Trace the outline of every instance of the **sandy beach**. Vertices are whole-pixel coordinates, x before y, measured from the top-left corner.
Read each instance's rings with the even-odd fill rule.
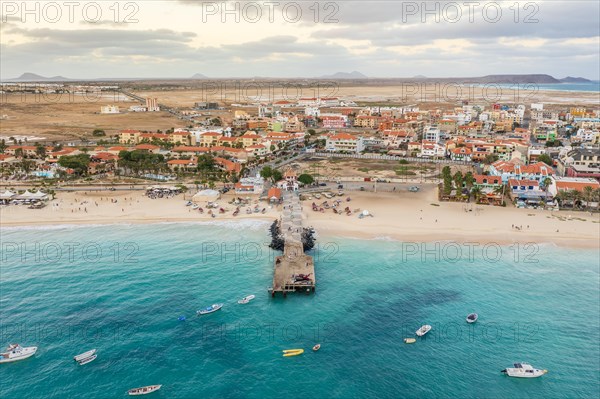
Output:
[[[336,214],[330,209],[320,212],[312,211],[311,202],[323,203],[324,198],[302,201],[304,225],[314,227],[322,240],[328,237],[347,237],[400,240],[406,242],[421,242],[444,241],[509,244],[514,243],[552,243],[560,246],[584,248],[598,248],[600,240],[600,215],[583,212],[564,211],[554,212],[543,210],[507,208],[456,203],[437,202],[436,188],[424,185],[418,194],[402,190],[392,193],[351,192],[341,197],[335,197],[343,200],[342,208],[348,207],[352,210],[368,210],[374,217],[358,218],[358,212],[352,215]],[[29,209],[25,206],[3,206],[0,210],[0,227],[82,224],[121,224],[179,222],[202,222],[247,219],[274,220],[281,215],[282,206],[272,206],[255,198],[251,202],[251,207],[267,208],[265,214],[257,213],[247,214],[243,206],[238,216],[232,216],[235,206],[228,203],[235,195],[225,195],[217,202],[228,211],[213,218],[206,211],[202,214],[186,206],[182,195],[171,198],[149,199],[140,191],[61,192],[41,210]],[[351,202],[344,201],[350,195]]]

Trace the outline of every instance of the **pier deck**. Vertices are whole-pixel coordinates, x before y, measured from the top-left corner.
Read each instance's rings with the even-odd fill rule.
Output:
[[[273,284],[270,290],[273,297],[276,292],[281,292],[285,297],[288,292],[303,291],[311,292],[315,290],[316,282],[316,277],[314,271],[314,261],[312,257],[304,253],[304,249],[302,241],[302,232],[303,232],[301,207],[298,195],[294,194],[289,194],[284,197],[284,207],[283,214],[280,220],[280,230],[284,236],[285,241],[283,255],[275,257]],[[300,275],[309,275],[310,280],[302,281],[295,281],[295,276]]]

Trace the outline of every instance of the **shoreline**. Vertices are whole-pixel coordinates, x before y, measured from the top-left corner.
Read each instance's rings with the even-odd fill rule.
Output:
[[[491,244],[502,246],[509,246],[515,244],[553,245],[559,247],[577,249],[598,249],[598,239],[590,237],[575,238],[571,237],[551,237],[544,235],[533,235],[529,234],[523,235],[521,239],[513,239],[501,238],[492,233],[482,236],[480,232],[451,237],[441,232],[434,234],[411,232],[400,234],[392,232],[377,234],[363,233],[352,231],[344,231],[334,228],[321,227],[316,229],[318,242],[324,238],[329,240],[344,239],[383,241],[390,241],[400,243],[413,243],[417,244],[434,243],[454,243],[468,246],[475,244],[480,246]],[[264,223],[266,227],[271,224],[274,219],[269,217],[261,217],[256,216],[243,218],[222,218],[218,220],[199,219],[177,219],[169,218],[143,219],[132,219],[119,222],[114,222],[103,220],[90,220],[43,222],[26,222],[0,223],[0,230],[15,231],[23,230],[77,228],[115,226],[133,226],[163,224],[226,225],[247,222]]]
[[[387,193],[353,192],[345,195],[351,197],[351,202],[343,201],[340,206],[350,208],[354,213],[350,216],[336,214],[330,209],[320,212],[313,212],[311,203],[324,201],[313,199],[302,201],[302,216],[304,227],[313,227],[320,239],[348,238],[366,240],[391,240],[404,243],[446,242],[509,245],[517,243],[553,244],[561,247],[598,249],[600,245],[600,214],[563,211],[556,212],[508,207],[472,206],[462,203],[437,202],[436,187],[424,184],[418,193],[403,192]],[[0,207],[0,230],[9,230],[79,226],[101,226],[105,225],[126,226],[153,224],[219,224],[262,223],[269,224],[280,217],[283,206],[260,203],[255,195],[248,205],[240,208],[240,215],[233,217],[232,212],[235,207],[227,202],[235,195],[225,195],[217,202],[228,211],[213,218],[206,212],[202,214],[186,206],[183,196],[159,199],[149,199],[140,192],[127,191],[106,193],[93,191],[88,193],[62,193],[41,210],[28,209],[23,206]],[[265,208],[265,213],[245,213],[245,207]],[[358,218],[358,210],[368,210],[374,217]]]

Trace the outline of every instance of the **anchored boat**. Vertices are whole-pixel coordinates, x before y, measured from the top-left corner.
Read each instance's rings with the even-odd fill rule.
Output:
[[[478,314],[476,313],[472,313],[468,315],[466,319],[467,323],[471,324],[476,322],[478,318]]]
[[[96,349],[92,349],[79,355],[74,356],[74,360],[78,362],[79,362],[94,355],[96,353]]]
[[[204,309],[196,311],[198,315],[203,315],[212,313],[217,311],[221,309],[223,305],[222,303],[220,304],[214,304]]]
[[[513,368],[507,368],[501,371],[503,373],[511,377],[530,378],[534,378],[539,377],[547,373],[549,371],[534,368],[534,367],[527,363],[515,363]]]
[[[0,363],[4,363],[13,362],[26,359],[34,355],[38,348],[36,347],[22,347],[18,344],[12,344],[7,347],[6,352],[0,354]]]
[[[148,386],[132,389],[127,392],[131,396],[143,395],[151,393],[159,390],[162,386],[163,385],[150,385],[152,386]]]
[[[97,358],[97,355],[95,354],[83,359],[79,361],[78,360],[79,365],[84,365],[89,363],[93,361]]]
[[[283,356],[286,357],[296,356],[304,353],[304,349],[290,349],[288,350],[283,350]]]
[[[424,325],[421,327],[415,332],[417,336],[421,337],[427,334],[431,329],[432,328],[431,325]]]

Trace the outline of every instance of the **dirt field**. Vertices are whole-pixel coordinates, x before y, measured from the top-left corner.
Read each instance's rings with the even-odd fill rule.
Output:
[[[85,136],[90,137],[93,129],[103,129],[108,136],[116,134],[123,129],[135,129],[153,131],[159,129],[164,130],[174,127],[185,127],[186,123],[166,112],[144,112],[136,113],[127,111],[129,107],[139,103],[132,101],[128,101],[111,95],[107,98],[102,98],[87,100],[81,96],[72,96],[64,95],[53,98],[30,94],[3,95],[0,107],[0,136],[7,140],[12,136],[35,136],[49,141],[58,140],[76,140]],[[106,105],[118,105],[122,114],[100,114],[100,107]]]
[[[361,178],[382,179],[387,180],[391,179],[412,180],[429,179],[440,176],[444,164],[424,163],[419,163],[401,164],[397,161],[367,160],[369,159],[308,159],[294,163],[292,166],[301,173],[307,173],[316,177],[334,179],[351,176]],[[453,175],[459,169],[463,174],[468,171],[472,171],[472,167],[466,166],[451,165]]]
[[[156,97],[162,103],[175,107],[191,107],[197,101],[215,101],[221,104],[264,102],[283,100],[294,101],[302,97],[339,97],[353,101],[360,105],[371,103],[379,105],[420,105],[425,109],[433,105],[450,104],[455,105],[462,102],[489,104],[498,102],[522,104],[527,105],[540,102],[549,104],[574,105],[595,105],[598,100],[597,93],[585,92],[538,91],[534,86],[519,85],[519,90],[490,86],[486,88],[463,85],[449,85],[429,83],[425,86],[417,84],[412,84],[385,86],[359,86],[349,87],[333,85],[326,85],[322,87],[311,85],[300,89],[284,88],[269,82],[247,82],[239,84],[224,81],[218,89],[213,83],[208,82],[203,86],[174,90],[133,91],[143,97]]]

